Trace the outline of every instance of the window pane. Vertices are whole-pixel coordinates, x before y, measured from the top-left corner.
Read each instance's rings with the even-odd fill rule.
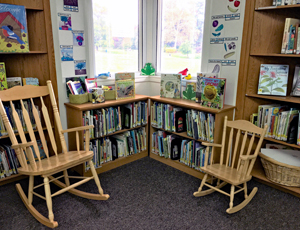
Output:
[[[95,53],[95,68],[96,74],[107,72],[138,71],[138,31],[139,25],[138,21],[139,15],[138,16],[139,0],[93,0],[94,37]]]
[[[202,43],[204,22],[205,0],[162,0],[162,19],[161,50],[160,56],[161,64],[161,72],[168,73],[176,73],[188,67],[190,73],[194,75],[200,71],[201,63]]]

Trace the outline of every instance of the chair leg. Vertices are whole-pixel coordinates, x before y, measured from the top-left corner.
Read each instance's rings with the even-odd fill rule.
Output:
[[[90,168],[96,184],[98,188],[100,195],[103,195],[103,190],[100,184],[100,181],[96,171],[93,163],[91,159],[89,162]]]
[[[33,190],[34,180],[34,176],[29,176],[29,180],[28,195],[28,204],[31,205],[33,200]]]
[[[232,209],[233,205],[234,195],[235,187],[236,186],[232,185],[231,186],[230,200],[229,209]]]
[[[248,198],[247,189],[247,184],[245,181],[244,186],[244,196],[246,200]]]
[[[64,175],[65,184],[68,186],[70,186],[69,177],[68,179],[68,174],[67,170],[65,170],[63,171]]]
[[[54,222],[54,215],[52,209],[52,200],[50,188],[49,181],[48,177],[44,177],[44,185],[46,200],[47,205],[48,209],[49,217],[50,222]]]

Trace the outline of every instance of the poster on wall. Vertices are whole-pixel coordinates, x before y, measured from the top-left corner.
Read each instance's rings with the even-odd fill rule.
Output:
[[[64,0],[64,11],[78,12],[79,11],[78,8],[78,0]]]
[[[74,63],[75,71],[75,75],[81,75],[86,74],[86,60],[75,60]]]
[[[59,23],[59,30],[72,30],[71,15],[72,14],[58,13],[59,21],[58,19]]]
[[[73,46],[71,45],[60,45],[61,55],[61,61],[71,61],[75,60],[73,58]]]
[[[84,37],[84,31],[82,30],[74,30],[72,31],[73,33],[73,46],[83,46],[81,47],[85,46]]]

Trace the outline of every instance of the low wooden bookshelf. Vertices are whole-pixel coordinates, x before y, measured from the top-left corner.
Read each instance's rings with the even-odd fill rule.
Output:
[[[84,111],[100,109],[109,107],[113,107],[131,103],[136,102],[143,101],[148,103],[148,96],[140,95],[135,95],[134,98],[119,100],[110,100],[103,103],[91,104],[93,103],[77,104],[65,103],[67,116],[67,122],[68,128],[79,127],[77,126],[82,126],[82,119]],[[92,139],[97,139],[108,136],[140,128],[145,126],[147,137],[147,146],[146,150],[142,151],[139,153],[131,155],[126,157],[122,157],[106,163],[104,163],[99,167],[96,170],[98,174],[118,167],[137,160],[142,158],[148,156],[148,126],[149,120],[148,123],[144,125],[134,127],[134,128],[120,130],[116,132],[108,134],[104,136],[98,137]],[[79,166],[73,169],[80,174],[86,176],[90,176],[92,175],[90,170],[86,171],[84,165]],[[70,133],[68,137],[69,146],[69,150],[76,150],[75,135]],[[80,143],[82,149],[84,142],[83,140],[83,136],[81,133],[80,138]]]
[[[233,119],[233,114],[235,106],[228,105],[224,105],[224,108],[219,110],[200,106],[197,102],[183,99],[162,98],[159,96],[154,96],[150,98],[150,109],[154,102],[156,102],[173,105],[173,106],[180,107],[187,109],[191,109],[195,110],[209,113],[214,114],[215,118],[214,143],[221,143],[222,133],[224,118],[226,115],[229,121]],[[168,165],[200,179],[202,179],[204,175],[203,173],[188,166],[182,163],[177,160],[173,160],[163,157],[158,156],[157,154],[151,152],[151,146],[149,147],[150,157]],[[150,125],[150,131],[149,136],[150,140],[150,146],[152,141],[152,134],[158,130],[165,131],[170,134],[175,134],[184,138],[187,139],[195,140],[199,142],[207,142],[200,139],[197,140],[192,137],[188,136],[186,132],[178,133],[165,130],[160,128],[154,127],[151,124],[152,119],[151,118],[151,111],[150,114],[150,119],[148,122]],[[214,158],[217,160],[219,158],[218,154],[214,154]]]

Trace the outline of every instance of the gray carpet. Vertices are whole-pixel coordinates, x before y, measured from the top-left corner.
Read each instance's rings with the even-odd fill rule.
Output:
[[[192,194],[198,189],[200,180],[166,165],[147,157],[99,175],[104,192],[110,194],[110,199],[106,201],[96,201],[84,199],[68,193],[63,194],[53,198],[53,205],[54,217],[58,224],[58,229],[141,229],[232,229],[300,229],[299,198],[264,185],[253,180],[247,184],[250,192],[254,186],[258,186],[258,192],[251,202],[239,212],[229,215],[225,212],[229,203],[229,197],[219,193],[214,193],[204,197],[195,198]],[[15,188],[14,182],[0,187],[0,230],[35,229],[48,229],[34,219],[24,206]],[[43,215],[48,216],[45,201],[35,197],[33,204]],[[97,193],[97,189],[93,180],[79,187],[85,191]],[[234,204],[237,204],[243,200],[243,193],[236,195]],[[20,182],[26,194],[28,179],[20,180]],[[57,189],[56,185],[51,185],[52,192]],[[229,185],[224,189],[229,191]],[[43,193],[42,187],[39,192]]]

